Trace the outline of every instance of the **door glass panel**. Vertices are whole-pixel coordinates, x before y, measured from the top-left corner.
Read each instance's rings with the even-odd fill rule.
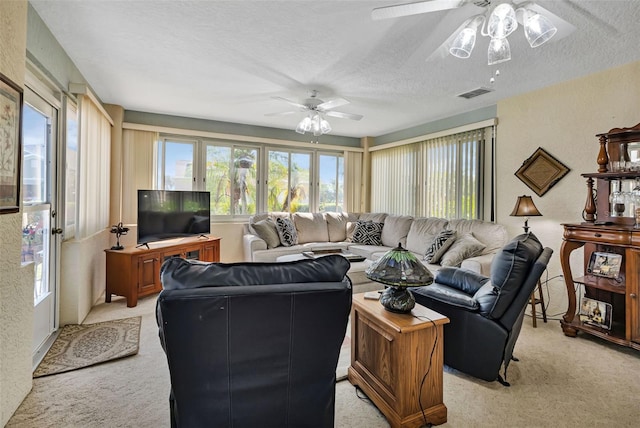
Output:
[[[22,262],[34,262],[35,277],[34,290],[34,305],[36,305],[42,300],[48,296],[50,292],[49,273],[49,253],[50,237],[49,206],[44,209],[34,209],[31,207],[25,207],[23,213],[22,232]]]
[[[330,155],[319,155],[319,177],[320,181],[319,198],[319,212],[342,212],[344,203],[343,201],[344,195],[344,160],[342,156]]]
[[[23,139],[24,143],[23,174],[23,202],[27,204],[40,203],[46,201],[47,197],[47,192],[46,181],[48,172],[47,168],[49,123],[47,117],[38,111],[26,105],[24,109],[24,114]]]

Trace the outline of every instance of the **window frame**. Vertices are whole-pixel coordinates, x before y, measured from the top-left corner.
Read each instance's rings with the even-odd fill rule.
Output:
[[[154,147],[155,169],[153,183],[155,189],[166,189],[166,143],[193,144],[192,190],[206,190],[207,148],[213,146],[231,148],[231,155],[229,167],[229,173],[234,174],[233,160],[235,149],[257,150],[255,209],[255,213],[243,214],[233,213],[226,215],[216,215],[212,213],[212,221],[218,222],[244,220],[257,213],[267,212],[268,200],[268,169],[269,155],[270,151],[286,152],[290,154],[298,154],[309,155],[309,192],[308,196],[309,206],[309,212],[319,212],[320,184],[320,171],[319,164],[320,156],[331,156],[342,159],[342,210],[344,210],[346,186],[346,163],[344,151],[337,150],[317,149],[267,143],[262,144],[245,141],[235,141],[205,137],[197,137],[166,133],[161,133]],[[291,179],[290,164],[287,180]]]

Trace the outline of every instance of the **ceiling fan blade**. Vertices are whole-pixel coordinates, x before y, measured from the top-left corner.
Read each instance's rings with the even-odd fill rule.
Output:
[[[382,7],[373,9],[372,14],[372,19],[376,20],[394,18],[438,11],[456,8],[461,6],[466,0],[428,0],[418,2]]]
[[[264,115],[266,116],[282,116],[291,114],[298,113],[297,111],[285,111],[283,112],[278,112],[268,113]]]
[[[289,104],[304,110],[308,109],[308,107],[302,104],[289,100],[288,99],[276,96],[275,96],[271,98],[278,100],[283,101]]]
[[[332,111],[327,111],[325,114],[328,116],[346,119],[356,120],[360,120],[364,117],[362,115],[347,113]]]
[[[320,104],[316,107],[319,111],[325,111],[342,106],[350,103],[349,102],[349,101],[345,99],[341,98],[337,98],[324,102]]]

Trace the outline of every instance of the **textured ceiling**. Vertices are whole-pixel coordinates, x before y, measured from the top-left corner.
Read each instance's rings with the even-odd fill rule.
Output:
[[[502,99],[627,63],[640,60],[640,1],[607,1],[583,0],[535,2],[577,27],[575,31],[532,50],[526,42],[521,27],[510,37],[512,60],[491,68],[486,63],[487,38],[480,37],[469,60],[432,55],[460,24],[480,9],[471,4],[454,10],[376,21],[371,19],[372,8],[404,3],[400,1],[109,1],[32,0],[31,4],[102,100],[134,110],[280,128],[293,129],[304,113],[273,117],[264,114],[289,110],[288,104],[271,98],[277,95],[300,103],[316,88],[324,101],[340,96],[352,102],[335,110],[365,115],[361,121],[331,118],[332,134],[356,137],[381,135],[494,104]],[[470,100],[456,96],[481,86],[490,87],[495,91]],[[489,81],[497,68],[501,72],[493,85]]]

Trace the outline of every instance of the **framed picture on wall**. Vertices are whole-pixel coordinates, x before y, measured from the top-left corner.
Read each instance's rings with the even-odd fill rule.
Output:
[[[569,168],[542,148],[540,146],[529,158],[525,160],[521,166],[514,174],[539,196],[542,196],[571,170]]]
[[[23,90],[0,72],[0,214],[19,212],[20,196],[20,185],[21,177],[20,172],[21,154]]]

